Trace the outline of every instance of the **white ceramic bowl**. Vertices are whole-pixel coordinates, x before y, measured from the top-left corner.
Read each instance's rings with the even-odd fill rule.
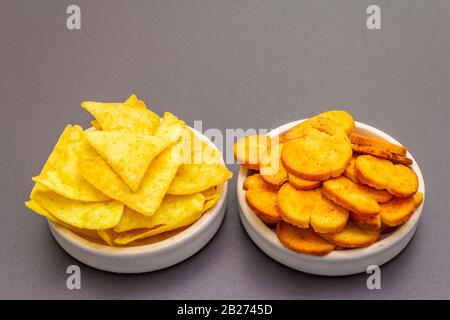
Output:
[[[76,259],[92,267],[106,271],[121,273],[140,273],[158,270],[172,266],[192,256],[208,243],[215,234],[220,226],[225,215],[227,200],[226,202],[228,182],[226,182],[217,188],[221,197],[216,205],[205,213],[201,218],[188,228],[169,238],[155,243],[140,246],[130,247],[112,247],[92,242],[81,237],[62,226],[48,221],[51,232],[54,237],[61,247],[69,254]],[[196,135],[211,145],[215,147],[206,137],[197,131],[195,131]]]
[[[419,191],[424,194],[424,200],[409,220],[392,233],[386,236],[376,243],[368,247],[348,250],[334,251],[325,256],[319,257],[297,253],[282,246],[273,230],[266,226],[248,206],[245,199],[245,192],[242,187],[244,181],[247,176],[248,170],[242,166],[239,172],[237,184],[237,193],[240,211],[240,217],[244,227],[250,237],[260,249],[275,260],[287,266],[300,271],[316,275],[337,276],[355,274],[367,271],[368,266],[373,265],[380,266],[393,258],[403,250],[409,242],[414,234],[420,217],[425,199],[425,190],[424,181],[420,169],[412,156],[408,151],[408,157],[414,161],[412,167],[419,179]],[[356,122],[356,132],[364,135],[382,138],[393,143],[400,144],[395,139],[383,132],[366,124]],[[269,136],[275,136],[286,131],[304,120],[299,120],[281,126],[271,131]]]

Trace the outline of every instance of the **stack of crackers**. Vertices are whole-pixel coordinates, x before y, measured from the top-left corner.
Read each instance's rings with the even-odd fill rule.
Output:
[[[235,159],[250,170],[242,188],[246,191],[246,201],[248,205],[263,222],[276,229],[276,233],[281,243],[286,247],[297,252],[314,255],[325,255],[334,250],[369,246],[379,240],[382,234],[391,232],[410,218],[423,199],[422,193],[418,192],[419,181],[416,174],[411,168],[412,161],[407,156],[407,149],[403,146],[394,144],[382,139],[361,135],[354,132],[355,126],[353,118],[348,112],[340,110],[331,110],[317,115],[295,126],[280,136],[272,137],[264,135],[248,136],[238,140],[234,147]]]

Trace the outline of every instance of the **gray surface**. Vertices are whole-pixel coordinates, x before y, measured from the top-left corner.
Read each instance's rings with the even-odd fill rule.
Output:
[[[450,142],[448,124],[450,117],[450,1],[369,1],[382,5],[383,31],[368,31],[365,26],[367,1],[213,1],[209,0],[171,1],[10,1],[0,0],[0,71],[1,141],[0,150],[2,222],[0,226],[0,298],[178,298],[330,298],[334,299],[361,298],[450,298],[449,253],[450,234],[449,173]],[[78,106],[82,100],[120,100],[134,92],[144,98],[159,113],[169,110],[192,124],[192,120],[204,119],[204,127],[229,128],[237,127],[271,128],[292,120],[306,117],[335,105],[347,108],[358,120],[382,129],[408,146],[421,167],[426,182],[427,200],[416,236],[402,254],[382,268],[382,291],[366,290],[366,275],[337,278],[315,277],[291,270],[275,262],[258,250],[245,233],[239,221],[234,180],[231,184],[227,216],[216,237],[200,252],[184,263],[163,271],[136,276],[109,274],[82,265],[82,291],[68,291],[65,286],[67,266],[76,262],[55,243],[44,220],[28,211],[23,205],[32,186],[30,178],[38,173],[65,124],[69,122],[89,126],[90,116]],[[72,2],[80,3],[82,11],[82,31],[68,31],[65,27],[65,7]]]

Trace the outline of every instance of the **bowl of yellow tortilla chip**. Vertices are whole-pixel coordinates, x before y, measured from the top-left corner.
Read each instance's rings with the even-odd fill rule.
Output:
[[[35,185],[25,206],[47,219],[52,234],[61,247],[74,258],[94,268],[117,273],[138,273],[154,271],[172,266],[192,256],[210,241],[220,226],[226,210],[227,182],[233,174],[225,167],[221,153],[206,136],[189,127],[175,116],[166,112],[162,118],[150,111],[143,102],[133,95],[123,103],[84,102],[82,106],[94,116],[93,127],[86,130],[77,125],[68,125],[63,132],[39,175],[33,178]]]

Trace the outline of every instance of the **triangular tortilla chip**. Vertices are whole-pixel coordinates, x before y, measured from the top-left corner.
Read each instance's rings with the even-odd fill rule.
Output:
[[[147,245],[163,241],[173,237],[180,233],[186,229],[189,228],[189,225],[180,228],[168,231],[152,236],[142,239],[131,242],[124,245],[119,245],[123,247],[127,247],[140,246]],[[114,245],[118,246],[118,243]]]
[[[192,129],[186,127],[183,133],[182,137],[184,145],[183,156],[183,164],[220,164],[222,159],[222,154],[214,146],[209,144],[202,139],[194,133]]]
[[[98,131],[102,131],[102,129],[100,125],[97,120],[92,120],[91,123],[92,127],[96,130]]]
[[[120,221],[113,229],[115,232],[119,233],[131,230],[137,229],[148,228],[152,228],[156,226],[152,224],[154,220],[153,219],[156,213],[152,216],[147,216],[143,215],[136,211],[130,208],[124,207],[124,213]],[[161,209],[161,205],[157,211]],[[163,201],[162,203],[164,203],[164,199]]]
[[[81,175],[79,167],[79,163],[84,159],[97,156],[96,152],[91,146],[84,135],[83,130],[80,126],[68,125],[63,132],[43,168],[39,176],[33,178],[34,181],[68,198],[83,201],[104,201],[110,199],[86,181]]]
[[[196,193],[183,196],[166,196],[158,209],[153,216],[149,217],[143,215],[129,208],[125,207],[124,212],[120,221],[114,228],[114,232],[123,232],[136,229],[151,229],[157,227],[168,225],[172,225],[174,221],[178,220],[182,216],[193,215],[198,216],[198,212],[203,210],[203,206],[205,202],[205,197],[200,193]]]
[[[186,128],[185,122],[179,119],[175,116],[169,112],[165,112],[160,125],[155,134],[158,137],[162,139],[168,140],[172,142],[177,142],[182,135],[183,135]]]
[[[89,131],[85,133],[89,142],[100,155],[127,184],[133,191],[137,190],[151,161],[164,149],[168,146],[168,142],[157,137],[145,135],[113,131]]]
[[[81,166],[83,176],[94,186],[112,198],[121,201],[129,207],[145,215],[150,216],[154,214],[160,205],[180,165],[180,143],[167,148],[156,157],[151,163],[137,191],[134,193],[108,165],[101,157],[94,157],[83,162]]]
[[[147,106],[146,106],[144,101],[137,98],[137,96],[133,94],[124,102],[122,103],[131,107],[132,107],[143,110],[147,110]],[[102,131],[100,124],[97,120],[93,120],[92,119],[91,124],[96,130],[101,131]],[[109,104],[115,105],[120,108],[121,103],[109,103]]]
[[[202,193],[205,197],[206,202],[207,201],[215,198],[218,194],[217,186],[214,186],[202,191]]]
[[[172,220],[176,219],[180,215],[180,211],[187,211],[196,213],[200,202],[204,205],[205,198],[202,194],[198,193],[196,194],[181,196],[172,196],[168,195],[164,197],[163,201],[157,211],[151,217],[145,216],[127,207],[124,208],[124,213],[119,223],[114,227],[114,231],[119,233],[135,229],[148,229],[170,224]]]
[[[137,96],[133,94],[123,103],[126,105],[140,109],[147,110],[147,107],[144,101],[137,98]]]
[[[58,219],[57,219],[38,203],[32,200],[28,200],[30,201],[25,202],[26,207],[38,214],[48,219],[53,222],[58,222]]]
[[[194,148],[196,148],[191,150],[191,156],[192,162],[190,163],[197,164],[220,164],[222,160],[222,153],[207,143],[203,141],[202,141],[199,148],[198,146],[194,147]]]
[[[50,213],[54,217],[62,222],[80,229],[87,229],[91,230],[106,229],[114,227],[120,221],[123,211],[124,205],[118,201],[94,202],[87,202],[74,200],[66,198],[52,191],[37,191],[32,194],[32,201],[36,202],[41,207]]]
[[[55,223],[57,223],[74,232],[81,236],[86,237],[92,239],[97,239],[99,238],[96,231],[94,230],[81,229],[67,224],[59,220],[55,217],[43,207],[33,200],[30,200],[24,203],[30,209],[36,213],[40,215],[45,217],[51,221]]]
[[[169,194],[176,195],[190,194],[200,192],[206,190],[211,187],[216,186],[223,183],[232,177],[232,173],[222,164],[183,164],[178,171],[167,193]]]
[[[25,202],[26,207],[27,207],[31,210],[40,215],[47,218],[53,222],[58,222],[58,219],[55,217],[38,203],[37,202],[33,200],[28,200],[30,201]],[[37,192],[50,191],[48,188],[40,184],[36,183],[33,188],[30,194],[30,199],[33,199],[35,195]]]
[[[97,231],[98,236],[109,245],[112,246],[114,246],[114,237],[116,236],[115,233],[111,227],[110,229],[106,229],[98,230]]]
[[[140,108],[123,103],[122,104],[114,103],[107,103],[88,101],[82,102],[82,107],[84,108],[96,118],[101,128],[105,131],[120,131],[133,133],[153,135],[156,131],[160,124],[160,119],[158,115],[147,109]]]
[[[215,197],[210,199],[206,201],[204,205],[203,212],[205,212],[207,211],[216,205],[220,198],[220,195],[217,194]]]
[[[136,240],[145,238],[192,224],[200,218],[203,212],[205,197],[200,193],[183,196],[166,196],[160,207],[152,217],[143,217],[141,221],[143,225],[149,226],[150,230],[134,230],[120,234],[114,239],[115,243],[120,244],[126,244]]]

